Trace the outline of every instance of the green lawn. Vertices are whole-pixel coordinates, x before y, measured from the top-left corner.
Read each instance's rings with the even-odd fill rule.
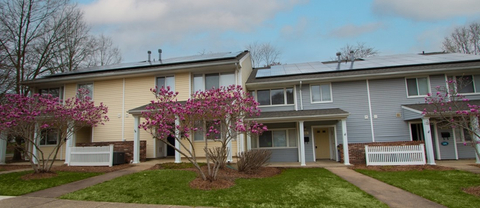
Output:
[[[306,168],[301,169],[287,169],[281,174],[273,177],[260,179],[238,179],[235,186],[228,189],[206,191],[189,188],[189,182],[195,178],[195,172],[181,170],[151,170],[125,176],[72,193],[62,196],[63,199],[84,200],[118,202],[154,204],[199,206],[232,207],[387,207],[386,205],[325,169]]]
[[[408,171],[388,172],[368,170],[356,170],[359,172],[366,175],[380,180],[392,185],[403,189],[415,194],[452,208],[457,207],[461,208],[472,207],[480,207],[480,198],[466,193],[461,190],[464,188],[480,185],[480,175],[472,173],[457,170],[445,171],[435,171],[431,170],[417,171]]]
[[[56,172],[58,176],[51,178],[42,179],[24,180],[20,177],[33,171],[24,171],[22,172],[17,172],[4,174],[0,174],[0,195],[9,196],[17,196],[45,189],[80,180],[102,174],[103,173],[93,173],[71,172]]]

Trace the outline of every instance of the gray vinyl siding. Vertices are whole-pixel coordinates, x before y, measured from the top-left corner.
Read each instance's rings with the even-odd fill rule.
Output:
[[[394,78],[396,79],[369,80],[372,109],[372,114],[378,117],[373,119],[375,134],[375,141],[378,142],[405,141],[410,141],[410,137],[408,123],[403,120],[401,116],[397,117],[397,113],[402,113],[401,105],[403,104],[424,103],[424,97],[414,98],[407,98],[405,78]],[[350,138],[352,134],[350,131]]]
[[[323,103],[311,103],[310,92],[310,85],[303,85],[302,90],[303,105],[305,110],[316,109],[320,109],[339,108],[346,111],[350,114],[347,119],[347,124],[349,135],[349,142],[355,143],[370,142],[372,141],[370,123],[370,119],[364,119],[364,115],[369,115],[368,101],[366,83],[365,81],[353,81],[349,82],[339,82],[331,83],[332,91],[332,96],[333,102]]]
[[[466,159],[475,158],[475,152],[474,148],[468,145],[466,146],[463,145],[463,143],[457,143],[458,155],[459,159]]]
[[[438,142],[440,153],[441,158],[442,160],[447,159],[456,159],[455,154],[455,141],[453,137],[453,133],[451,129],[438,129],[437,127],[438,133]],[[449,132],[451,136],[448,140],[444,140],[441,136],[442,131],[443,132]],[[447,146],[443,146],[441,143],[445,141],[449,143]]]
[[[284,148],[280,149],[267,149],[272,152],[271,159],[270,157],[270,162],[298,162],[298,152],[297,148]]]
[[[414,112],[411,111],[406,109],[402,109],[403,115],[403,119],[407,121],[409,120],[413,120],[422,118],[423,116],[422,114]]]
[[[291,111],[295,110],[295,106],[293,105],[280,105],[276,106],[274,105],[271,105],[267,106],[259,106],[261,112],[265,112],[280,111]]]

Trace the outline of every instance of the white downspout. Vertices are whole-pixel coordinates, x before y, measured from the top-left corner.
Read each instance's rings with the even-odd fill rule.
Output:
[[[302,88],[302,81],[300,81],[300,87],[299,91],[300,101],[300,109],[303,110],[304,108],[303,107],[303,103]]]
[[[375,134],[374,130],[373,117],[371,101],[370,90],[369,85],[369,81],[367,78],[366,82],[367,92],[368,103],[369,111],[370,122],[372,137],[372,142],[375,142]]]

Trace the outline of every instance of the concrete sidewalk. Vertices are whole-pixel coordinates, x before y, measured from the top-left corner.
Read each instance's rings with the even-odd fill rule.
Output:
[[[386,204],[390,207],[395,208],[415,207],[430,208],[444,208],[445,206],[439,204],[426,199],[419,196],[390,185],[359,173],[346,167],[327,167],[326,169],[337,175],[347,181],[373,196]]]
[[[480,174],[480,168],[473,166],[470,164],[475,164],[476,160],[437,160],[436,163],[436,165],[454,168],[456,169],[470,172]]]

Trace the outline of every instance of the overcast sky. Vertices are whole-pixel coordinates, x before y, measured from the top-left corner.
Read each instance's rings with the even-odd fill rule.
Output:
[[[162,58],[194,55],[203,52],[233,52],[245,50],[246,45],[253,42],[269,42],[282,50],[280,63],[294,63],[314,61],[327,61],[334,57],[337,50],[347,44],[362,42],[377,49],[381,55],[408,53],[417,53],[423,51],[441,51],[441,41],[457,27],[480,20],[480,0],[310,0],[146,0],[75,0],[84,11],[87,22],[91,24],[93,33],[103,33],[111,37],[120,48],[123,56],[123,62],[133,62],[147,60],[147,51],[151,50],[155,58],[159,47],[163,50]]]

